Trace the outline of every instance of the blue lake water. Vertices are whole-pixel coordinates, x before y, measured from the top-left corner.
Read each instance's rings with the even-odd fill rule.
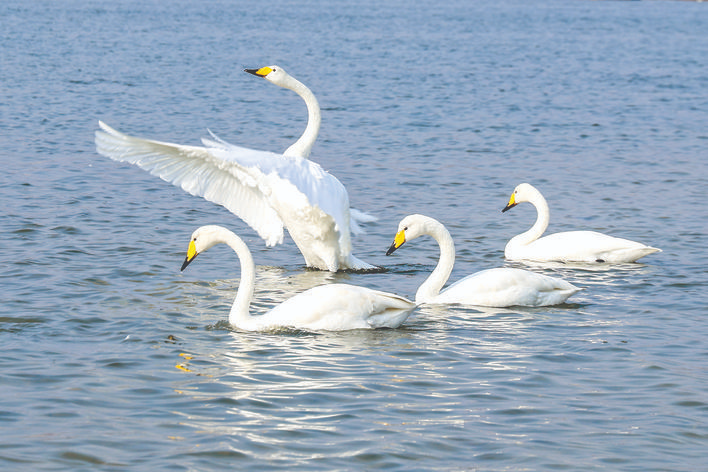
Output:
[[[708,236],[708,208],[704,193],[708,186],[708,5],[693,2],[651,1],[345,2],[5,1],[0,4],[0,190],[3,257],[0,261],[0,470],[583,470],[705,470],[708,453]],[[390,270],[374,274],[332,274],[307,270],[292,240],[270,250],[233,214],[134,168],[97,155],[92,138],[99,119],[129,134],[194,145],[210,130],[232,143],[275,151],[285,150],[305,128],[305,106],[295,94],[241,72],[244,68],[279,64],[315,91],[323,110],[323,126],[311,157],[347,185],[352,205],[380,218],[353,241],[356,256]],[[482,310],[457,307],[420,307],[401,329],[334,333],[247,333],[232,329],[225,321],[239,278],[237,259],[226,247],[215,248],[180,274],[189,236],[199,225],[218,223],[243,236],[257,263],[256,314],[308,287],[337,280],[412,296],[438,259],[435,242],[421,238],[385,258],[400,218],[421,212],[444,222],[456,241],[457,261],[451,280],[487,268],[513,265],[564,278],[585,289],[561,307]],[[551,204],[551,232],[585,228],[641,241],[664,250],[635,264],[615,266],[528,266],[504,261],[505,241],[532,225],[536,212],[527,204],[501,215],[512,189],[524,180],[539,187]]]

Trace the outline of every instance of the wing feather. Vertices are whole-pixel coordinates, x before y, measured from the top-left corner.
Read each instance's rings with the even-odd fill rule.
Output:
[[[269,204],[269,190],[259,183],[264,178],[263,171],[258,167],[259,160],[267,162],[281,157],[274,153],[234,147],[245,151],[244,164],[238,162],[237,155],[227,160],[216,157],[210,148],[181,145],[138,138],[123,134],[99,121],[102,130],[96,131],[96,146],[99,153],[114,160],[134,164],[156,176],[179,187],[193,195],[202,197],[223,206],[243,220],[265,240],[270,247],[283,241],[283,222],[276,212]]]

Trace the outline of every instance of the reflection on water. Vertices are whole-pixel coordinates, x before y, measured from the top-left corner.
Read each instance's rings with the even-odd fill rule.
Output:
[[[422,441],[422,447],[442,447],[442,438],[425,432],[445,428],[445,441],[468,442],[468,428],[479,423],[497,426],[502,437],[510,438],[520,419],[533,424],[546,421],[551,410],[528,397],[530,390],[544,396],[560,385],[568,385],[563,376],[574,376],[582,385],[585,381],[571,373],[579,366],[590,367],[593,357],[572,347],[582,337],[590,346],[598,336],[614,336],[607,326],[594,323],[591,316],[564,309],[503,309],[475,310],[464,307],[422,306],[410,324],[398,330],[363,330],[338,333],[246,333],[232,331],[217,344],[208,346],[214,351],[195,354],[189,365],[191,370],[175,383],[175,390],[189,399],[187,425],[203,434],[229,436],[235,446],[249,450],[257,446],[261,460],[305,460],[322,440],[334,449],[330,457],[347,456],[374,450],[390,454],[397,448],[383,444],[373,447],[357,438],[393,434],[405,441]]]

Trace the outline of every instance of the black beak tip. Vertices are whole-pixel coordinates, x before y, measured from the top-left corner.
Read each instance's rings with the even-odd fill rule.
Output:
[[[191,260],[187,257],[186,257],[181,267],[180,271],[184,271],[187,266],[191,263]]]
[[[509,210],[515,206],[517,205],[515,204],[511,205],[508,205],[500,211],[503,213]]]
[[[386,256],[388,256],[392,254],[397,248],[395,245],[395,243],[393,243],[389,248],[386,253]]]
[[[244,71],[250,74],[257,76],[260,76],[257,73],[257,71],[260,69],[244,69]]]

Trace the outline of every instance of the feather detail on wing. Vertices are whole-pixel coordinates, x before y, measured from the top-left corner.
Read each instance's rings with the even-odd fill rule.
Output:
[[[378,220],[378,218],[374,216],[356,209],[350,207],[350,226],[352,234],[360,234],[365,233],[365,230],[359,224],[373,222]]]
[[[235,154],[227,159],[207,148],[174,144],[138,138],[123,134],[99,121],[102,130],[96,131],[96,146],[99,153],[114,160],[134,164],[168,182],[180,187],[192,195],[196,195],[223,206],[243,220],[263,238],[269,247],[283,242],[283,222],[269,203],[269,189],[261,185],[263,178],[263,171],[259,168],[262,161],[274,161],[283,157],[278,154],[231,146],[229,150]]]
[[[337,233],[340,255],[346,257],[351,253],[349,200],[347,191],[338,179],[324,170],[319,164],[302,157],[272,154],[278,157],[273,159],[263,159],[258,155],[252,154],[262,152],[245,149],[226,142],[211,134],[214,140],[202,140],[210,152],[221,161],[230,161],[237,155],[239,163],[256,166],[264,176],[265,187],[272,193],[270,202],[280,207],[291,207],[289,213],[305,221],[310,220],[304,229],[314,238],[323,240],[332,236],[327,233],[333,222],[333,230]],[[291,233],[298,231],[298,221],[286,221],[285,225]],[[318,235],[318,229],[322,230],[324,234]],[[311,219],[321,220],[316,222]]]

